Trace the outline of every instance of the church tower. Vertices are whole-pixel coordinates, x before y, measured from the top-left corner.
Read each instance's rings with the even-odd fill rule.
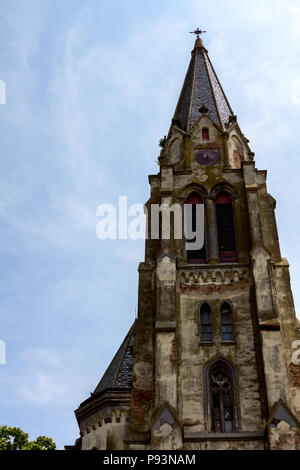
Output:
[[[90,449],[153,449],[157,450],[252,449],[300,449],[300,344],[299,323],[295,314],[290,282],[288,261],[281,256],[275,217],[276,200],[267,192],[267,171],[256,169],[254,156],[233,112],[210,60],[198,29],[197,37],[183,86],[168,135],[161,143],[162,149],[159,159],[159,174],[149,176],[151,192],[146,207],[148,211],[148,236],[145,249],[145,261],[139,264],[138,317],[93,394],[76,410],[81,436],[75,448]],[[164,238],[162,226],[158,237],[152,237],[152,205],[178,206],[183,210],[190,205],[192,230],[196,222],[197,206],[204,208],[204,245],[196,250],[191,249],[190,239],[175,236],[175,214],[171,214],[171,237]]]

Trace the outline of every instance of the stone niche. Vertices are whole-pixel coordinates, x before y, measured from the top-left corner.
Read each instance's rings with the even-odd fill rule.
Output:
[[[168,404],[164,404],[155,417],[152,424],[151,429],[151,446],[153,449],[164,450],[176,450],[182,448],[182,430],[174,411]]]
[[[283,401],[279,400],[279,401],[275,407],[268,422],[268,429],[270,448],[272,450],[300,450],[300,424],[296,417],[290,411]]]

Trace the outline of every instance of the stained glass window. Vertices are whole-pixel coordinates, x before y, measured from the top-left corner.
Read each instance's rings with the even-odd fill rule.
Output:
[[[233,332],[233,325],[232,314],[230,306],[228,303],[223,303],[220,310],[221,326],[221,336],[223,341],[233,341],[234,337]]]
[[[211,395],[212,419],[212,432],[229,433],[234,431],[234,418],[233,395],[233,383],[231,371],[224,363],[220,362],[215,364],[211,371],[210,377]]]
[[[206,342],[212,342],[213,340],[212,318],[210,305],[206,303],[201,306],[200,311],[200,327],[201,341]]]

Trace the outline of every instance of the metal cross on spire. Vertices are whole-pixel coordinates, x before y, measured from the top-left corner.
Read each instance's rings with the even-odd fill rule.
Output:
[[[207,32],[208,31],[200,30],[198,27],[195,31],[191,32],[190,33],[190,34],[194,34],[198,36],[196,37],[199,38],[199,35],[203,35],[202,34]]]

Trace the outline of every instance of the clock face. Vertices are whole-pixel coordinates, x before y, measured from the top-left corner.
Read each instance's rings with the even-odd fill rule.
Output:
[[[206,149],[202,149],[198,151],[197,152],[195,156],[197,162],[201,165],[215,165],[219,163],[219,151],[217,150]]]

